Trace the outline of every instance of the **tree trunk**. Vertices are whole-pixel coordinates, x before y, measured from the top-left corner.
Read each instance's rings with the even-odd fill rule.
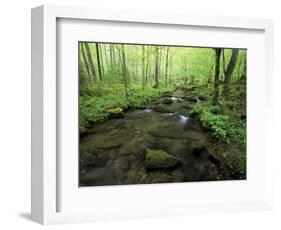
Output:
[[[223,65],[223,74],[225,78],[226,69],[225,56],[225,49],[222,49],[222,53]]]
[[[94,67],[92,58],[88,43],[84,43],[85,47],[85,49],[86,53],[89,66],[89,69],[91,73],[93,81],[97,80],[96,79],[96,72]]]
[[[127,96],[128,98],[128,74],[126,65],[125,50],[123,43],[121,46],[122,63],[122,71],[124,85],[126,98]]]
[[[168,46],[166,52],[166,56],[165,71],[165,87],[167,87],[168,81],[168,72],[169,58],[169,48]]]
[[[207,82],[206,88],[208,88],[209,85],[212,81],[213,73],[215,64],[214,62],[211,68],[210,68],[208,81]]]
[[[159,50],[157,46],[156,45],[155,52],[156,56],[155,57],[155,83],[154,88],[158,88],[159,86],[159,77],[160,67],[159,63],[160,65],[159,60]]]
[[[96,48],[97,58],[98,69],[99,75],[100,80],[103,80],[102,70],[100,56],[99,46],[97,42],[96,44]]]
[[[146,55],[146,66],[145,75],[145,79],[146,85],[148,83],[148,79],[149,67],[149,55],[147,50]]]
[[[246,77],[247,73],[247,57],[245,53],[244,60],[243,73],[242,72],[241,79]]]
[[[142,86],[144,90],[144,88],[146,83],[145,80],[145,47],[146,46],[142,45]]]
[[[103,46],[104,48],[104,52],[103,50],[104,54],[104,59],[105,67],[106,67],[104,71],[105,71],[106,71],[107,74],[109,68],[108,67],[110,66],[110,62],[107,55],[107,46],[106,48],[107,44],[104,44]],[[104,73],[105,76],[105,72],[104,72]]]
[[[237,79],[238,81],[240,78],[241,70],[240,72],[241,68],[243,59],[243,55],[241,53],[238,65]]]
[[[104,63],[103,53],[102,44],[99,45],[100,56],[101,66],[101,70],[103,78],[103,80],[105,76]]]
[[[83,60],[84,63],[86,68],[89,79],[91,80],[91,77],[90,68],[86,57],[83,45],[82,41],[80,44],[80,47]]]
[[[220,60],[221,52],[221,48],[215,48],[215,69],[214,86],[214,95],[213,102],[214,104],[218,104],[219,100],[219,84],[220,68]]]
[[[228,65],[225,73],[224,86],[224,95],[227,94],[228,90],[229,90],[229,86],[234,69],[236,64],[239,51],[239,49],[232,49],[232,53],[229,64]]]

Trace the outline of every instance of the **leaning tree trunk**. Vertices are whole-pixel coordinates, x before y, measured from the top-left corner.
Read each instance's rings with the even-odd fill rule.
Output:
[[[98,69],[100,81],[101,80],[103,79],[102,70],[100,56],[99,46],[97,42],[96,44],[96,48],[97,58]]]
[[[224,95],[226,95],[227,94],[229,90],[229,86],[234,69],[236,64],[239,51],[239,49],[232,49],[232,54],[230,60],[230,61],[225,72],[224,87]]]
[[[219,84],[220,68],[220,60],[221,52],[221,48],[215,48],[215,69],[214,86],[214,95],[213,102],[214,104],[218,104],[219,100]]]
[[[156,54],[155,61],[155,83],[154,88],[158,88],[159,86],[159,76],[160,70],[159,55],[159,50],[157,46],[155,49]]]
[[[90,50],[88,43],[84,43],[85,47],[86,54],[89,66],[89,69],[91,73],[93,81],[97,80],[96,79],[96,73],[92,58]]]

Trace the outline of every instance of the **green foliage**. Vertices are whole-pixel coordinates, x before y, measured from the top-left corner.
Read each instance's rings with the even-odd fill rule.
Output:
[[[236,121],[232,120],[230,116],[218,114],[215,114],[208,111],[204,111],[203,113],[202,111],[200,118],[202,122],[204,127],[210,130],[213,136],[222,141],[228,143],[233,143],[244,144],[246,140],[246,129]]]
[[[244,152],[243,152],[238,155],[239,159],[239,171],[241,175],[246,175],[247,165],[246,157],[246,153]]]
[[[81,134],[85,133],[90,128],[93,123],[97,122],[101,122],[107,120],[109,115],[108,110],[118,108],[126,111],[129,107],[137,107],[147,102],[153,98],[158,96],[164,92],[170,91],[166,88],[157,89],[149,88],[145,90],[141,90],[143,89],[135,84],[132,89],[131,88],[129,98],[125,95],[122,84],[114,84],[114,89],[107,86],[95,88],[91,88],[91,94],[86,94],[86,97],[84,91],[80,97],[80,116],[79,125]]]

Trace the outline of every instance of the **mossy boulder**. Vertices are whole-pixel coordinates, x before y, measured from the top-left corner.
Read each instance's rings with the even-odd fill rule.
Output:
[[[174,156],[162,150],[151,150],[146,153],[146,158],[145,165],[146,163],[146,168],[167,168],[172,167],[179,163],[179,159]]]
[[[170,98],[163,98],[161,102],[164,104],[172,104],[173,102],[174,101]]]
[[[106,111],[108,114],[110,118],[122,118],[124,117],[124,113],[122,108],[116,107],[118,108],[107,109]]]

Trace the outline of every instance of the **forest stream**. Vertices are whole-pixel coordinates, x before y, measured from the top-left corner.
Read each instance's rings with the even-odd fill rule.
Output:
[[[153,100],[145,105],[138,108],[131,109],[124,113],[123,117],[110,119],[105,122],[96,124],[93,130],[88,134],[80,139],[80,186],[108,185],[127,184],[156,183],[217,180],[232,179],[239,179],[237,176],[230,173],[226,165],[222,165],[220,158],[220,152],[225,146],[214,145],[214,141],[210,134],[201,126],[201,122],[195,117],[190,112],[193,105],[202,102],[196,97],[187,97],[179,90],[170,95],[165,95]],[[147,167],[146,159],[148,151],[160,150],[174,157],[176,161],[168,167]],[[91,156],[91,161],[86,161],[89,155]],[[235,146],[230,146],[227,148],[233,148],[235,152]]]

